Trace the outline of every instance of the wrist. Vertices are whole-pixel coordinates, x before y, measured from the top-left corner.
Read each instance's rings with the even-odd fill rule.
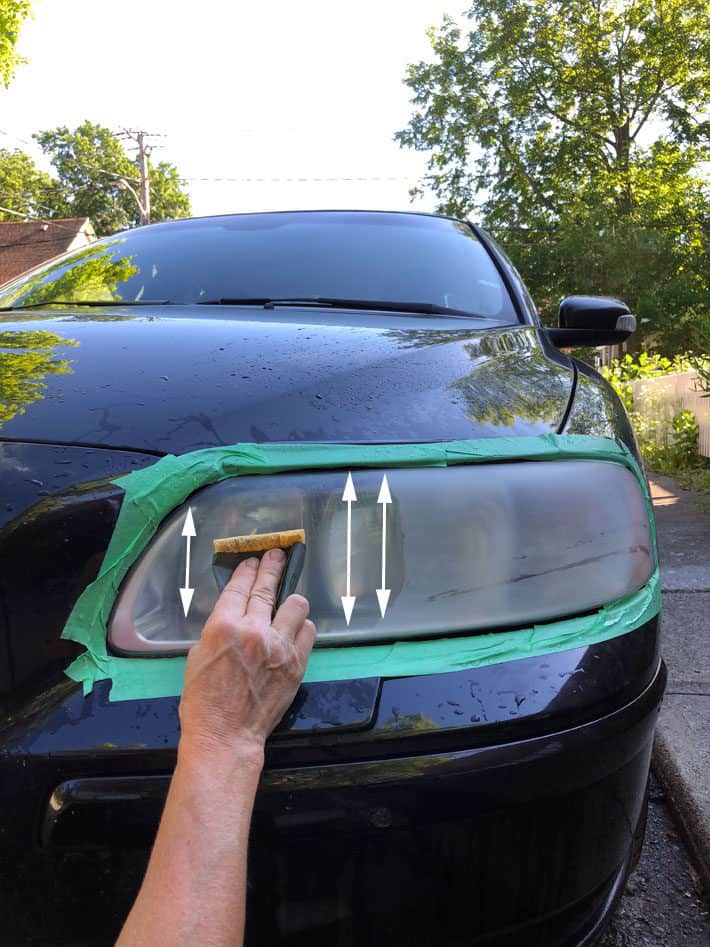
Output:
[[[180,769],[214,773],[220,771],[228,773],[238,770],[245,775],[253,775],[258,782],[264,763],[264,744],[260,741],[245,737],[236,738],[228,743],[183,735],[179,741],[177,762]]]

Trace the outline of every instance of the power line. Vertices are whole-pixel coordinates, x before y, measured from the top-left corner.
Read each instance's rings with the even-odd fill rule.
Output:
[[[319,183],[364,182],[383,181],[387,182],[400,181],[411,181],[415,179],[410,176],[334,176],[312,177],[230,177],[226,176],[214,177],[188,177],[181,178],[186,182],[231,183]]]
[[[0,134],[18,141],[23,144],[30,145],[30,147],[33,143],[26,139],[16,135],[10,133],[4,130],[0,129]]]
[[[92,173],[99,173],[104,174],[113,178],[132,181],[140,184],[140,178],[127,177],[117,172],[96,166],[88,165],[74,159],[74,164],[83,170]],[[27,145],[32,145],[32,142],[19,136],[13,135],[0,128],[0,134],[1,134]]]
[[[9,214],[23,218],[23,221],[40,223],[60,229],[66,230],[75,234],[77,233],[76,228],[61,223],[55,219],[38,217],[26,212],[22,212],[6,207],[0,205],[0,212]]]

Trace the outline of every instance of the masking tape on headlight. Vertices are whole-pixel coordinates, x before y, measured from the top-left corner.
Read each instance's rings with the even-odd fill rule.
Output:
[[[503,461],[568,460],[592,460],[619,463],[634,472],[645,498],[656,546],[653,512],[646,482],[633,455],[624,444],[591,435],[548,435],[451,441],[432,444],[377,445],[295,444],[272,445],[241,444],[228,447],[210,448],[179,456],[165,456],[151,466],[113,481],[126,492],[120,513],[98,576],[78,598],[61,636],[87,647],[65,672],[89,694],[95,681],[111,679],[111,701],[175,696],[181,694],[186,657],[132,658],[109,655],[107,648],[107,624],[123,578],[154,535],[164,518],[196,490],[230,477],[310,470],[397,467],[433,467]],[[395,677],[455,671],[586,646],[630,632],[652,618],[661,609],[658,567],[643,588],[584,617],[550,622],[518,630],[474,635],[317,649],[310,658],[304,680],[308,682],[342,680],[372,676]]]

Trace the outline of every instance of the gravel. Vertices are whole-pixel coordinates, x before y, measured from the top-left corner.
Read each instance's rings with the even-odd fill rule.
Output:
[[[635,872],[631,877],[608,930],[599,947],[700,947],[707,947],[710,943],[710,912],[698,877],[694,871],[684,843],[672,818],[662,791],[657,781],[652,778],[646,838],[641,858]]]

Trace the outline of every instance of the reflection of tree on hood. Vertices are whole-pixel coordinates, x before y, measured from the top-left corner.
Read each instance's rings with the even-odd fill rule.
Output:
[[[487,329],[482,331],[414,329],[391,330],[386,334],[405,348],[416,348],[465,342],[463,347],[471,361],[471,371],[452,383],[450,387],[458,391],[467,403],[467,416],[474,421],[509,427],[518,420],[554,424],[561,416],[561,406],[567,403],[571,382],[570,376],[544,357],[536,340],[536,328],[522,326],[518,328],[507,327],[500,331]]]
[[[56,358],[54,349],[59,346],[77,346],[78,342],[48,331],[38,331],[0,332],[0,426],[11,420],[18,414],[22,414],[30,404],[42,398],[46,386],[42,380],[47,376],[71,373],[71,360]]]
[[[77,253],[72,254],[70,259],[59,260],[38,272],[22,279],[21,283],[9,288],[0,300],[1,306],[27,306],[62,302],[101,301],[120,301],[122,297],[118,290],[118,285],[127,281],[138,273],[138,267],[132,263],[132,257],[114,258],[109,248],[124,241],[118,239],[102,246],[89,246]]]
[[[459,391],[468,403],[468,416],[477,423],[486,422],[499,426],[512,426],[517,420],[553,424],[559,420],[570,393],[571,375],[560,371],[559,366],[550,363],[539,353],[518,350],[489,360],[481,360],[472,372],[452,383],[451,387]],[[465,347],[473,359],[479,358],[480,351],[477,345]]]
[[[389,329],[383,334],[394,341],[404,349],[414,349],[455,343],[475,339],[480,335],[480,330],[436,329],[421,330],[417,329]]]

